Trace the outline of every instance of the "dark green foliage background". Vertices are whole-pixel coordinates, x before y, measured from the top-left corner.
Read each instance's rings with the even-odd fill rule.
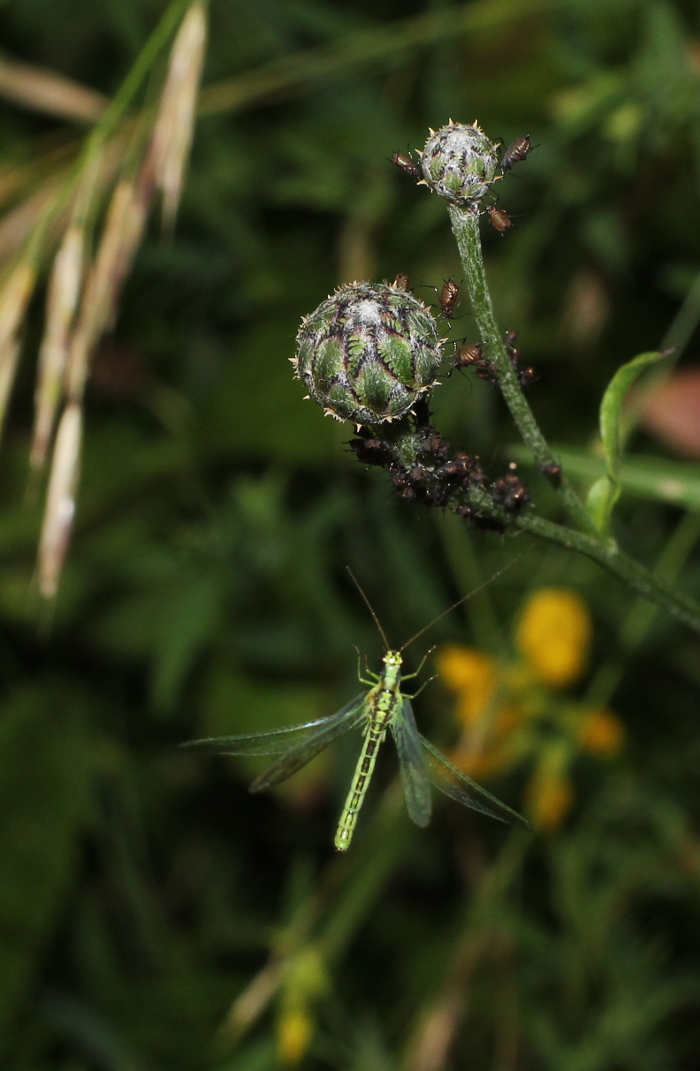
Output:
[[[379,657],[379,642],[343,567],[357,571],[393,641],[403,640],[514,554],[510,540],[464,530],[392,498],[383,474],[362,471],[344,446],[351,433],[305,402],[288,364],[297,324],[342,280],[410,274],[415,287],[461,275],[443,206],[387,162],[451,118],[480,124],[493,139],[530,133],[537,149],[499,191],[518,230],[484,235],[494,298],[503,328],[518,328],[526,359],[542,373],[530,399],[550,439],[583,448],[594,434],[601,391],[620,363],[659,343],[700,267],[700,18],[696,3],[666,0],[567,0],[531,6],[521,0],[482,0],[468,5],[211,0],[212,34],[204,81],[209,88],[259,72],[261,80],[237,108],[206,92],[176,234],[163,240],[155,223],[126,288],[117,328],[98,356],[87,404],[87,437],[76,533],[55,614],[43,622],[30,595],[39,510],[24,500],[32,388],[29,352],[3,446],[0,581],[2,696],[0,744],[0,1062],[13,1071],[261,1070],[278,1067],[272,1005],[235,1046],[214,1037],[232,1002],[262,968],[299,904],[313,896],[324,926],[346,928],[329,965],[329,986],[314,1005],[318,1028],[303,1066],[370,1071],[414,1066],[413,1032],[440,994],[454,997],[461,1015],[450,1054],[430,1067],[599,1071],[698,1066],[700,993],[699,684],[697,641],[660,614],[643,647],[626,652],[617,637],[633,598],[594,566],[538,546],[489,590],[504,636],[527,590],[545,582],[573,584],[590,602],[596,623],[596,663],[610,655],[626,665],[613,705],[630,732],[627,753],[618,764],[580,763],[575,813],[560,834],[532,839],[520,878],[493,890],[509,832],[444,803],[426,833],[380,821],[381,790],[375,791],[340,879],[320,882],[354,754],[341,743],[312,780],[285,797],[248,797],[249,768],[178,752],[181,739],[281,725],[330,713],[356,690],[354,643]],[[47,66],[112,94],[164,8],[160,0],[7,0],[0,9],[0,38],[8,56]],[[498,471],[514,432],[492,388],[454,376],[435,392],[440,429]],[[4,103],[0,110],[4,166],[13,167],[81,133]],[[617,535],[645,563],[656,560],[679,517],[653,501],[624,500]],[[435,685],[421,697],[419,717],[432,739],[449,742],[449,702]],[[454,615],[432,636],[484,642],[484,601]],[[514,803],[522,786],[516,777],[493,787]],[[688,590],[700,589],[697,562],[681,581]],[[289,57],[306,57],[295,78],[283,77]],[[377,777],[386,788],[394,770],[389,759]],[[533,493],[547,509],[545,490],[532,478]]]

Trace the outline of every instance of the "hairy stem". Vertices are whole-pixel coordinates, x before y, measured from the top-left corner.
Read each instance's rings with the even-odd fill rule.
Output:
[[[516,513],[495,504],[490,493],[474,487],[465,493],[466,501],[482,515],[498,521],[506,527],[527,531],[549,541],[583,554],[600,564],[638,594],[665,608],[674,616],[696,632],[700,633],[700,604],[695,600],[669,587],[642,565],[621,550],[614,540],[604,540],[552,522],[526,510]]]
[[[500,389],[523,439],[540,469],[557,463],[527,401],[506,349],[504,337],[496,322],[485,272],[481,247],[478,209],[467,209],[450,205],[449,210],[452,227],[458,246],[473,312],[481,337],[481,341],[493,366]],[[594,534],[595,528],[584,506],[563,473],[556,489],[563,505],[572,519],[583,530]]]

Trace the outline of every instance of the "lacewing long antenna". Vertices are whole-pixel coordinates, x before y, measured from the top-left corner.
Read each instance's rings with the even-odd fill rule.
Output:
[[[384,644],[385,651],[390,650],[389,644],[386,635],[378,618],[370,602],[368,597],[357,580],[350,568],[346,565],[346,570],[365,603],[377,627]]]
[[[406,650],[406,648],[443,618],[459,606],[481,590],[485,588],[516,563],[523,555],[527,551],[523,551],[512,559],[503,567],[471,591],[459,599],[416,633],[399,649],[400,653]]]

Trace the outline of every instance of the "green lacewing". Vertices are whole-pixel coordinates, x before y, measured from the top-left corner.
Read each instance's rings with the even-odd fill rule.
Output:
[[[485,584],[463,597],[418,632],[398,650],[390,648],[384,631],[364,592],[350,573],[376,624],[385,646],[381,673],[358,669],[358,679],[368,688],[330,716],[289,727],[257,733],[202,739],[187,742],[181,746],[226,755],[279,755],[275,762],[256,778],[250,787],[250,792],[260,792],[281,783],[298,771],[341,735],[356,729],[362,733],[362,743],[354,774],[338,823],[334,843],[337,851],[346,851],[350,845],[359,813],[371,779],[380,746],[389,732],[393,738],[398,756],[402,786],[409,818],[420,827],[427,826],[432,812],[431,784],[458,803],[507,823],[515,822],[530,829],[528,821],[475,782],[456,766],[436,747],[418,731],[411,702],[428,681],[414,695],[402,692],[402,683],[417,677],[431,651],[427,651],[416,672],[402,674],[403,651],[439,620],[469,598]]]

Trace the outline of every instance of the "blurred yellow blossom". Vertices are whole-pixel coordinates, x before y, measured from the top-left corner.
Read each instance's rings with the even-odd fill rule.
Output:
[[[491,702],[498,683],[498,664],[495,659],[475,649],[456,646],[448,646],[441,650],[436,658],[439,675],[449,689],[459,692],[459,718],[468,723],[478,721]]]
[[[582,718],[578,731],[580,746],[586,751],[604,757],[615,755],[622,749],[625,741],[625,734],[624,727],[616,716],[607,710],[598,710],[589,713]]]
[[[584,752],[606,759],[622,750],[625,736],[623,726],[612,712],[590,707],[561,695],[562,689],[578,680],[587,667],[591,637],[591,622],[586,604],[575,591],[546,587],[533,593],[525,604],[514,635],[515,659],[497,658],[473,648],[454,645],[443,648],[437,659],[439,673],[446,686],[456,694],[455,717],[463,732],[451,756],[458,766],[477,779],[493,776],[526,764],[534,766],[526,791],[527,808],[534,825],[543,831],[556,829],[570,811],[575,796],[569,771],[577,755]]]
[[[530,596],[521,615],[515,638],[517,647],[539,680],[554,687],[563,687],[577,680],[582,674],[588,662],[591,634],[590,617],[585,603],[577,593],[568,589],[544,588]]]
[[[299,1063],[306,1054],[315,1029],[315,1024],[313,1019],[306,1008],[301,1006],[287,1006],[282,1009],[278,1019],[277,1028],[277,1046],[280,1059],[282,1063],[293,1066]]]

